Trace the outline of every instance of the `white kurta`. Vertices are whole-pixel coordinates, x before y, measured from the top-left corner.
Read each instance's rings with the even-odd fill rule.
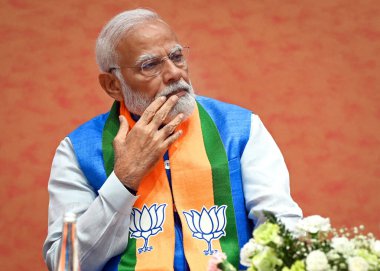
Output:
[[[137,198],[126,189],[113,172],[107,179],[97,194],[88,183],[86,178],[80,168],[70,140],[67,136],[60,144],[54,156],[48,188],[50,197],[49,208],[49,219],[48,234],[43,249],[43,254],[49,270],[53,270],[58,256],[62,230],[63,214],[68,211],[76,212],[79,217],[77,224],[77,233],[80,250],[80,263],[82,271],[93,271],[100,270],[109,259],[121,253],[125,250],[128,240],[130,217],[133,206]],[[247,209],[249,213],[249,218],[253,220],[256,227],[265,220],[262,211],[271,211],[291,229],[295,222],[302,217],[302,212],[298,205],[291,198],[289,186],[289,174],[282,155],[277,145],[257,115],[252,114],[251,129],[250,136],[241,158],[241,166],[244,194]]]

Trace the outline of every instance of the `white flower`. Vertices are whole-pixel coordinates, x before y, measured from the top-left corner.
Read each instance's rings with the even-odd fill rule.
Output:
[[[355,257],[351,257],[348,259],[348,263],[349,271],[366,271],[369,269],[369,265],[362,257],[356,256]]]
[[[302,233],[309,233],[326,232],[330,230],[331,228],[330,222],[329,218],[324,218],[318,215],[314,215],[305,218],[299,221],[296,226],[296,229]]]
[[[327,258],[330,260],[334,261],[339,259],[340,257],[339,253],[334,249],[330,250],[327,254]]]
[[[309,271],[324,271],[329,269],[329,267],[328,260],[326,256],[323,252],[319,250],[315,250],[315,251],[310,252],[306,259],[306,270]]]
[[[352,255],[352,254],[354,250],[354,245],[350,240],[345,237],[335,237],[331,239],[332,244],[331,242],[332,247],[338,252],[343,254],[344,255]]]
[[[243,265],[248,267],[249,266],[252,264],[252,257],[259,252],[263,250],[263,246],[255,242],[256,241],[252,238],[251,238],[248,243],[246,243],[243,247],[240,252],[240,263]]]
[[[380,240],[375,240],[371,242],[371,250],[373,253],[374,254],[378,256],[379,258],[380,256]]]
[[[354,245],[356,249],[360,249],[363,248],[367,249],[371,247],[371,242],[374,241],[366,237],[368,236],[362,235],[357,235],[353,237],[355,238],[350,239],[352,240],[351,241]]]

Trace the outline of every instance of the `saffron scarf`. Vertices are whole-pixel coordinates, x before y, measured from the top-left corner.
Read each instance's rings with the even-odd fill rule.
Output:
[[[232,198],[227,155],[217,128],[211,118],[202,106],[197,102],[194,113],[177,128],[184,132],[181,137],[169,148],[170,166],[172,182],[171,190],[165,170],[164,161],[159,161],[147,176],[141,182],[138,193],[139,197],[135,203],[131,218],[130,236],[127,247],[124,252],[119,263],[118,270],[173,270],[175,237],[173,213],[175,207],[182,223],[185,256],[191,270],[205,270],[210,256],[215,250],[223,251],[234,265],[238,267],[239,253],[239,248],[234,207]],[[118,114],[125,115],[131,130],[135,123],[127,109],[122,105],[115,102],[106,121],[103,132],[103,158],[107,176],[111,175],[114,165],[114,156],[112,142],[119,128]]]

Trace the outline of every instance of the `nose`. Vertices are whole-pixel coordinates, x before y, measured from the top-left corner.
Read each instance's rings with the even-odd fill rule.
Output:
[[[183,71],[184,70],[180,68],[175,65],[170,59],[166,59],[163,64],[163,69],[162,73],[163,79],[165,83],[166,84],[179,81],[181,79]]]

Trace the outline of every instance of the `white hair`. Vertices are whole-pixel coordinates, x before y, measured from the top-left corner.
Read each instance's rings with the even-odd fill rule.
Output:
[[[129,10],[121,13],[112,18],[104,27],[101,31],[97,39],[96,44],[96,60],[99,67],[102,72],[109,72],[110,68],[114,67],[117,63],[118,59],[118,55],[116,51],[116,48],[121,38],[125,34],[138,24],[151,20],[161,20],[157,13],[146,9],[135,9],[133,10]]]

